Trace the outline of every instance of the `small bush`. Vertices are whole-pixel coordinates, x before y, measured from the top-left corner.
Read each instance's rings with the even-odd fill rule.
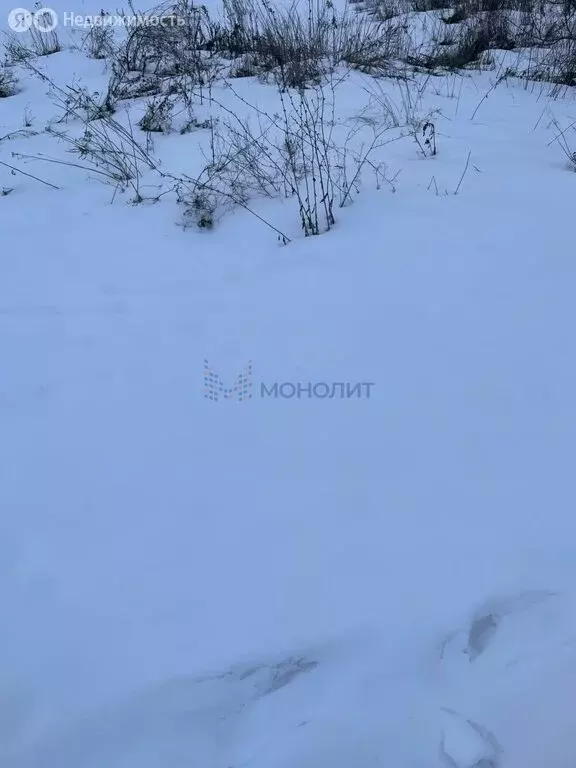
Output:
[[[172,118],[174,107],[174,102],[167,96],[154,98],[148,102],[145,114],[139,122],[139,126],[142,130],[147,132],[168,133],[172,127]]]
[[[400,26],[387,23],[375,25],[365,18],[360,18],[357,23],[345,25],[339,43],[338,59],[352,67],[366,73],[375,75],[384,73],[388,70],[391,61],[400,57],[402,42],[402,30]]]
[[[459,38],[452,48],[440,54],[435,60],[435,65],[449,69],[460,69],[472,64],[477,63],[481,56],[490,46],[490,39],[484,34],[484,30],[480,30],[476,28],[468,28]]]
[[[562,130],[557,120],[554,117],[553,123],[556,134],[553,141],[558,144],[565,156],[568,162],[568,167],[575,171],[576,171],[576,154],[570,141],[568,131],[575,126],[571,125],[566,129]]]
[[[447,24],[457,24],[461,23],[467,19],[469,14],[465,6],[462,4],[455,7],[450,14],[443,17],[443,21]]]
[[[545,70],[547,78],[558,85],[568,86],[572,86],[576,85],[576,39],[569,39],[557,44],[550,51],[545,60]]]
[[[163,76],[174,76],[183,75],[194,76],[199,81],[203,79],[209,56],[204,54],[211,49],[212,25],[208,12],[204,6],[197,6],[190,0],[181,0],[175,5],[154,9],[154,14],[164,18],[164,25],[139,25],[132,29],[121,53],[124,58],[125,69],[129,72],[151,73]]]
[[[284,88],[299,88],[318,83],[336,64],[343,63],[366,72],[375,73],[385,71],[389,61],[399,56],[401,24],[375,23],[367,15],[351,13],[348,7],[342,12],[337,11],[329,0],[310,0],[306,9],[300,10],[297,5],[272,7],[267,0],[224,0],[224,18],[217,24],[212,21],[205,7],[194,5],[192,0],[179,0],[176,4],[155,10],[155,14],[174,19],[174,23],[156,26],[140,25],[130,29],[128,37],[115,58],[116,68],[123,73],[123,80],[138,73],[141,77],[186,78],[188,90],[210,84],[220,72],[222,56],[234,59],[229,71],[230,77],[271,76]],[[103,57],[110,46],[108,39],[101,36],[109,30],[93,27],[86,43],[94,56]]]
[[[258,76],[263,70],[261,64],[259,64],[257,56],[253,54],[247,53],[248,54],[243,54],[235,60],[230,69],[229,76],[232,78],[241,78]]]
[[[186,195],[187,207],[191,212],[202,210],[196,193],[203,191],[199,201],[205,201],[205,194],[209,192],[209,200],[213,202],[212,213],[236,206],[248,208],[247,204],[253,197],[288,198],[295,201],[302,230],[305,236],[314,236],[331,229],[335,224],[337,208],[350,204],[359,191],[361,175],[365,166],[370,166],[379,182],[383,177],[382,164],[370,159],[382,136],[391,126],[387,116],[382,126],[360,120],[344,136],[338,137],[341,130],[333,119],[337,87],[341,80],[331,78],[317,86],[284,91],[280,88],[280,113],[269,113],[239,97],[244,105],[252,108],[254,120],[240,118],[227,106],[227,116],[212,129],[210,157],[193,190]],[[372,136],[366,143],[359,137],[367,130]],[[229,86],[231,93],[237,96],[233,87]]]
[[[448,40],[440,42],[436,50],[432,54],[421,56],[411,62],[429,69],[442,68],[453,70],[461,69],[479,63],[486,51],[493,49],[500,49],[509,50],[515,47],[515,41],[512,35],[508,18],[505,13],[482,13],[472,18],[457,28],[455,34]]]
[[[183,135],[190,133],[195,130],[205,129],[209,129],[213,127],[213,123],[211,119],[204,120],[202,121],[191,115],[184,123],[180,129],[180,134]]]
[[[184,216],[185,224],[193,223],[200,229],[210,230],[214,227],[216,211],[218,206],[218,196],[200,187],[199,186],[185,201],[185,207]]]
[[[55,29],[51,29],[54,23],[53,12],[46,9],[40,9],[35,12],[35,23],[30,29],[30,34],[32,42],[32,50],[38,56],[47,56],[61,51],[61,46]]]
[[[247,26],[242,29],[234,27],[237,46],[239,37],[243,42],[243,46],[255,59],[264,70],[275,71],[283,87],[301,88],[311,83],[317,83],[327,70],[328,62],[326,58],[330,50],[326,34],[330,27],[330,21],[325,7],[305,19],[295,6],[285,9],[281,7],[273,8],[265,3],[260,5],[252,4]]]
[[[7,98],[17,93],[17,78],[12,68],[5,65],[0,65],[0,98]]]
[[[341,12],[337,11],[329,0],[318,2],[310,0],[303,11],[298,5],[273,7],[265,0],[225,0],[225,22],[219,29],[214,41],[215,47],[223,53],[242,60],[233,69],[237,76],[270,72],[274,74],[278,83],[285,88],[301,88],[317,84],[336,65],[343,62],[367,72],[383,71],[390,60],[398,56],[399,24],[396,29],[390,24],[375,24],[368,15],[352,13],[348,7]],[[371,12],[378,17],[375,6]]]
[[[145,97],[155,96],[159,94],[163,91],[163,81],[158,75],[143,75],[139,73],[125,73],[119,68],[113,72],[108,86],[108,90],[117,101],[135,99]]]
[[[448,9],[453,3],[449,0],[412,0],[411,7],[416,12],[423,12]]]
[[[83,45],[87,52],[90,58],[101,60],[111,57],[115,53],[114,38],[114,32],[111,27],[103,25],[94,24],[90,28],[85,37]],[[102,13],[103,17],[106,14]]]
[[[39,10],[36,14],[36,18],[45,19],[46,28],[44,30],[40,23],[38,28],[32,25],[27,33],[9,34],[5,46],[7,61],[12,64],[25,64],[34,58],[51,55],[62,50],[56,31],[49,28],[53,21],[52,12]]]
[[[90,92],[86,87],[74,86],[69,86],[65,89],[55,88],[52,84],[51,93],[55,102],[61,109],[62,113],[56,122],[64,123],[71,119],[80,119],[86,123],[106,118],[114,114],[116,107],[116,102],[109,90],[104,94],[97,92]]]
[[[7,65],[12,66],[14,65],[25,64],[35,57],[36,55],[32,50],[23,44],[22,37],[13,35],[8,37],[5,47]]]

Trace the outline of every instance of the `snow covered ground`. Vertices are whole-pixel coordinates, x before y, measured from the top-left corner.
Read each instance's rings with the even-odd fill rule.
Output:
[[[366,175],[355,203],[338,211],[336,227],[319,237],[303,238],[293,201],[255,200],[253,207],[293,240],[286,246],[251,213],[236,209],[208,232],[177,226],[181,213],[172,198],[137,206],[77,168],[22,159],[21,154],[67,158],[66,148],[41,131],[56,111],[46,82],[22,70],[20,93],[0,102],[0,137],[19,129],[28,106],[36,135],[0,141],[0,159],[57,186],[58,190],[0,166],[0,187],[13,189],[0,202],[0,765],[10,768],[363,768],[568,768],[575,765],[576,594],[574,450],[576,427],[574,196],[576,178],[554,136],[573,120],[574,102],[510,79],[493,89],[494,71],[422,78],[421,115],[434,114],[439,154],[424,158],[409,135],[381,149],[395,191]],[[259,382],[371,382],[370,398],[259,397]],[[65,49],[38,64],[54,82],[103,88],[105,65]],[[193,173],[208,133],[158,136],[154,147],[166,167]],[[255,396],[245,403],[204,398],[204,359],[229,383],[252,360]],[[365,106],[367,78],[355,73],[338,88],[339,116],[347,120]],[[274,88],[248,78],[234,84],[243,95],[266,105],[275,103]],[[402,86],[392,80],[379,82],[394,103],[402,104]],[[218,83],[213,90],[223,101],[231,94]],[[130,106],[140,116],[143,100]]]

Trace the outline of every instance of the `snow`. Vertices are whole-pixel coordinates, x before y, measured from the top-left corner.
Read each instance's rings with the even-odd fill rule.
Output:
[[[39,135],[0,142],[0,159],[61,187],[59,191],[1,168],[0,185],[14,189],[0,201],[0,762],[6,768],[372,768],[566,768],[574,764],[574,677],[576,673],[574,462],[576,367],[574,360],[573,174],[554,138],[553,118],[567,128],[575,105],[510,79],[490,92],[494,71],[432,78],[423,91],[421,114],[437,110],[438,156],[424,159],[410,137],[385,146],[381,156],[398,180],[379,190],[367,174],[355,204],[338,211],[336,228],[316,238],[302,238],[293,202],[256,201],[253,206],[292,238],[287,246],[247,211],[228,213],[210,233],[177,227],[180,213],[173,200],[136,206],[76,168],[14,159],[10,152],[65,158],[65,147],[40,131],[55,112],[45,83],[23,72],[21,93],[0,102],[0,137],[19,128],[28,104]],[[245,403],[208,401],[202,394],[204,358],[229,383],[250,359],[258,382],[374,382],[370,398],[260,398]],[[97,91],[105,83],[104,65],[67,49],[40,62],[58,84],[80,80]],[[167,168],[192,172],[200,161],[201,133],[161,136],[155,146]],[[366,104],[366,78],[354,73],[340,88],[338,105],[346,119]],[[234,86],[273,109],[274,89],[249,79]],[[382,88],[400,105],[399,84],[381,80]]]

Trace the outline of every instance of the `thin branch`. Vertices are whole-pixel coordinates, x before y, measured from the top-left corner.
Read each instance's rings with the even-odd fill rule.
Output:
[[[20,169],[2,161],[0,161],[0,165],[9,168],[11,171],[19,173],[23,175],[39,182],[56,190],[60,190],[61,188],[38,177],[23,171]]]

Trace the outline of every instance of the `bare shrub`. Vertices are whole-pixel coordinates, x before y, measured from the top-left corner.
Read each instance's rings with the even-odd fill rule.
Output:
[[[53,11],[41,8],[34,13],[34,23],[30,28],[29,33],[31,38],[32,44],[31,48],[36,55],[41,56],[51,55],[60,51],[61,47],[56,30],[51,28],[54,24]]]
[[[63,123],[78,119],[85,122],[102,119],[113,114],[116,110],[116,100],[109,88],[103,95],[98,92],[91,92],[84,86],[76,85],[63,88],[57,87],[50,81],[50,92],[56,105],[60,107],[62,113],[54,122]]]
[[[225,0],[225,22],[216,35],[215,44],[219,50],[234,57],[249,56],[251,72],[272,71],[281,85],[287,88],[300,88],[317,83],[336,65],[343,62],[365,71],[382,71],[398,53],[399,28],[391,25],[376,24],[367,15],[354,13],[348,5],[340,13],[330,1],[310,0],[303,6],[273,6],[266,0]]]
[[[442,17],[442,20],[447,24],[460,24],[468,18],[470,14],[470,10],[462,3],[455,6],[450,12]]]
[[[159,95],[163,90],[164,86],[162,78],[157,75],[137,73],[131,73],[124,70],[123,65],[124,59],[115,59],[112,65],[112,73],[108,85],[108,91],[111,95],[111,98],[117,101],[127,100]]]
[[[385,123],[391,127],[402,128],[402,137],[410,137],[417,145],[419,153],[424,157],[433,157],[438,153],[437,134],[435,122],[439,114],[437,110],[423,111],[423,99],[427,86],[427,81],[418,83],[407,80],[397,80],[396,88],[399,98],[393,99],[381,86],[377,80],[370,91],[372,98],[372,102],[378,109]]]
[[[305,18],[296,5],[288,8],[273,7],[264,1],[260,3],[249,0],[248,7],[239,12],[236,4],[232,6],[237,19],[242,21],[243,27],[236,21],[232,29],[232,40],[237,49],[242,48],[244,53],[251,53],[263,69],[270,71],[276,70],[284,87],[304,87],[309,83],[317,82],[327,70],[328,62],[326,56],[329,50],[327,35],[330,26],[329,11],[326,7],[309,5],[309,14]]]
[[[332,228],[335,222],[337,208],[349,204],[358,192],[364,167],[369,166],[375,174],[379,185],[384,173],[381,166],[372,160],[373,152],[383,143],[382,136],[391,126],[389,120],[375,127],[368,121],[359,120],[342,135],[342,127],[335,119],[335,100],[338,81],[332,80],[307,89],[287,90],[279,89],[280,113],[269,113],[246,101],[230,87],[231,91],[250,112],[250,118],[240,118],[234,110],[219,104],[226,116],[213,130],[209,157],[197,185],[188,197],[187,207],[193,219],[199,207],[198,199],[205,200],[205,191],[209,189],[213,223],[216,211],[223,211],[239,201],[244,206],[254,196],[291,198],[296,200],[301,227],[305,236],[317,235]],[[357,135],[366,131],[370,132],[369,139],[360,143]]]
[[[229,73],[229,77],[236,78],[253,77],[262,74],[264,70],[256,55],[252,53],[245,53],[247,54],[242,54],[232,63]]]
[[[363,2],[363,12],[381,21],[386,21],[391,20],[405,13],[409,8],[406,0],[347,0],[350,4],[361,1]]]
[[[83,43],[83,47],[87,52],[89,57],[95,59],[106,59],[112,56],[115,52],[115,43],[114,30],[103,22],[100,24],[92,24],[85,36]],[[106,19],[106,13],[102,12],[103,19]]]
[[[185,204],[184,221],[185,225],[192,223],[196,225],[199,229],[206,229],[210,230],[214,227],[216,215],[219,208],[222,208],[222,203],[230,203],[230,197],[227,195],[223,195],[205,188],[202,184],[194,187],[192,191],[183,200]]]
[[[385,20],[377,25],[365,16],[350,17],[344,15],[338,27],[338,34],[336,42],[336,63],[343,62],[354,68],[366,73],[375,75],[384,73],[389,69],[391,60],[401,57],[403,33],[402,26],[391,22],[391,20]]]
[[[131,125],[125,126],[115,119],[106,106],[106,100],[101,100],[97,94],[91,94],[86,88],[70,86],[62,88],[36,67],[32,62],[27,61],[28,69],[49,85],[53,100],[64,112],[57,122],[61,123],[71,120],[81,122],[82,132],[71,134],[50,125],[46,128],[46,132],[67,144],[80,162],[74,161],[69,162],[53,160],[52,162],[61,162],[93,172],[98,178],[121,189],[133,188],[136,202],[143,200],[140,190],[140,184],[143,169],[157,170],[157,166],[147,149],[141,146],[135,138]]]
[[[451,0],[412,0],[412,10],[419,12],[423,12],[449,9],[452,4]]]
[[[209,58],[210,42],[213,34],[211,21],[206,6],[195,5],[191,0],[180,0],[175,4],[155,8],[154,15],[163,17],[164,25],[138,25],[131,30],[121,54],[125,59],[125,67],[128,72],[152,73],[163,76],[190,75],[201,81],[207,68],[205,59]]]
[[[156,97],[149,101],[147,105],[146,111],[139,123],[139,127],[146,132],[168,133],[172,127],[174,103],[169,96],[164,96],[160,97]]]
[[[56,31],[49,28],[53,21],[53,12],[46,9],[40,9],[33,14],[38,24],[38,28],[33,24],[27,32],[11,33],[6,35],[5,49],[7,64],[24,64],[34,58],[50,55],[61,51],[61,46]],[[44,29],[42,24],[47,25]]]
[[[32,49],[24,44],[24,40],[22,35],[7,35],[5,46],[5,53],[6,65],[9,66],[24,64],[37,56]]]
[[[471,66],[479,66],[482,62],[486,52],[493,49],[500,49],[509,50],[515,47],[516,43],[509,24],[508,17],[503,13],[481,13],[469,19],[464,23],[454,27],[455,32],[448,40],[440,42],[436,48],[431,53],[421,54],[411,59],[411,63],[430,69],[442,68],[452,70],[456,70]]]
[[[544,61],[544,72],[547,79],[559,85],[568,86],[572,86],[576,85],[576,37],[564,40],[552,46]]]
[[[16,94],[17,92],[17,78],[13,69],[9,65],[0,64],[0,98],[6,98]]]
[[[343,205],[347,184],[341,173],[346,164],[346,157],[342,158],[343,153],[334,143],[332,134],[334,125],[334,99],[327,100],[325,90],[321,87],[314,90],[311,95],[302,90],[296,95],[290,94],[282,103],[284,143],[288,164],[290,184],[297,199],[302,230],[306,236],[316,235],[329,230],[335,223],[334,207],[337,194],[340,190],[340,200]]]
[[[131,187],[134,192],[134,202],[141,202],[143,198],[140,187],[143,169],[157,170],[156,165],[146,148],[142,147],[135,138],[131,127],[126,127],[108,115],[107,119],[97,120],[84,127],[83,132],[80,137],[49,128],[47,132],[55,136],[69,145],[73,154],[84,164],[80,166],[96,174],[101,179],[122,190]]]

